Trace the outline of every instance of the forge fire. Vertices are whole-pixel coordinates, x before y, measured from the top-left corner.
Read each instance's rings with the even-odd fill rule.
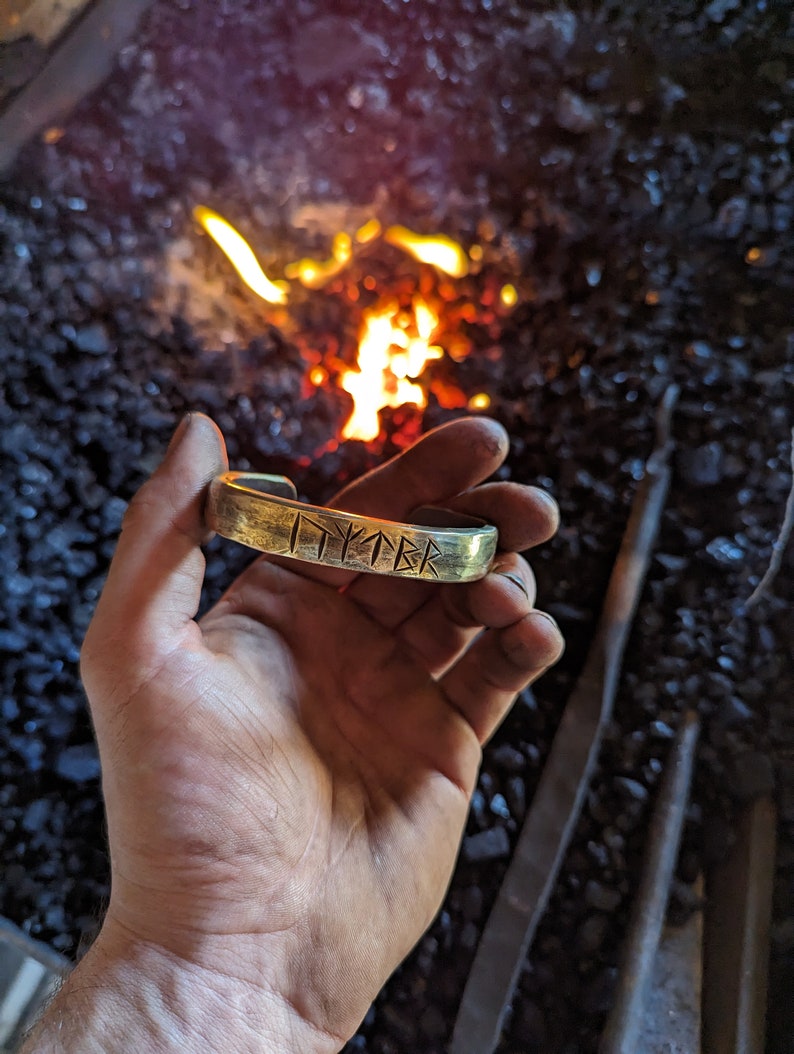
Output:
[[[352,397],[353,409],[341,429],[342,439],[375,440],[381,432],[379,410],[410,405],[423,409],[427,404],[427,390],[432,390],[442,406],[485,410],[491,402],[487,392],[467,396],[453,383],[422,379],[427,365],[444,357],[457,361],[468,356],[472,347],[463,330],[465,323],[476,324],[485,313],[470,295],[458,293],[452,281],[480,271],[483,249],[475,244],[467,251],[446,235],[421,235],[397,224],[384,229],[378,219],[371,218],[352,234],[340,230],[333,236],[330,257],[324,260],[306,258],[283,265],[285,278],[272,279],[264,272],[251,245],[225,218],[205,206],[195,206],[193,216],[225,254],[244,284],[269,305],[287,306],[293,301],[290,278],[304,288],[326,296],[346,296],[350,309],[359,315],[357,345],[353,366],[346,366],[343,357],[316,362],[307,372],[308,381],[316,387],[332,380]],[[396,247],[418,264],[412,284],[403,278],[399,295],[388,288],[398,283],[387,278],[382,291],[367,270],[367,259],[380,244]],[[503,315],[518,302],[514,285],[504,282],[497,297]],[[352,284],[336,281],[348,271],[357,271]],[[310,346],[306,348],[307,359],[318,359]],[[292,323],[298,325],[299,307]],[[371,306],[360,306],[365,297]],[[306,346],[306,336],[297,337]],[[484,300],[490,299],[486,286]]]

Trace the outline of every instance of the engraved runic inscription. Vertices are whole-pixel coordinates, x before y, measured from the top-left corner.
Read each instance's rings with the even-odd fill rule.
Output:
[[[320,532],[320,536],[318,540],[317,559],[321,559],[325,550],[328,540],[333,533],[315,520],[299,512],[296,517],[291,530],[290,537],[290,552],[294,554],[298,546],[301,528],[305,522],[315,528]]]
[[[376,569],[380,560],[382,571],[405,575],[441,577],[434,563],[442,554],[442,550],[433,538],[421,539],[417,545],[410,535],[378,530],[366,535],[366,528],[353,522],[345,523],[326,521],[328,525],[302,512],[298,512],[290,528],[289,541],[289,553],[307,559],[325,560],[331,564],[345,566],[352,560],[354,567],[360,567],[362,562],[368,563],[370,568]],[[316,550],[311,557],[308,551],[316,545]]]
[[[430,538],[427,542],[418,571],[419,576],[429,570],[435,577],[439,578],[439,573],[432,561],[441,555],[441,550],[434,539]]]
[[[393,565],[393,570],[397,572],[417,571],[418,558],[422,552],[421,547],[415,545],[403,536],[400,539]]]
[[[342,540],[340,559],[343,563],[347,559],[348,551],[352,542],[363,533],[363,528],[356,529],[354,524],[348,524],[344,531],[340,524],[335,523],[336,530]]]
[[[384,544],[393,551],[394,549],[394,544],[383,531],[378,531],[363,539],[362,544],[374,543],[370,556],[370,566],[374,568]]]

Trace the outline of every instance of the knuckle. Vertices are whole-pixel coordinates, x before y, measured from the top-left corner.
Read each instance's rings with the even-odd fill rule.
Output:
[[[122,530],[128,530],[135,527],[139,522],[149,520],[160,504],[154,491],[153,480],[145,483],[130,500],[122,520]]]

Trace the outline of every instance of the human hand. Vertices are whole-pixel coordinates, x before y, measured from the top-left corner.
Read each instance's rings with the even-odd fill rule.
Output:
[[[84,984],[103,983],[122,964],[125,984],[142,972],[170,992],[178,1028],[188,1030],[198,1001],[215,999],[223,1024],[219,1037],[202,1018],[203,1049],[335,1051],[352,1035],[380,987],[429,924],[448,885],[485,743],[521,689],[557,659],[563,646],[554,622],[534,609],[535,584],[527,562],[516,554],[550,537],[557,524],[556,506],[541,491],[507,482],[474,487],[493,473],[508,451],[503,428],[485,419],[458,420],[425,436],[416,446],[344,489],[332,505],[366,515],[405,521],[419,505],[440,504],[497,524],[502,548],[493,570],[480,582],[447,586],[349,573],[265,556],[255,560],[200,622],[195,621],[204,571],[202,507],[209,479],[227,468],[223,439],[210,420],[194,413],[174,438],[162,466],[131,502],[107,582],[84,645],[82,667],[102,760],[112,870],[112,893],[103,929],[83,971]]]

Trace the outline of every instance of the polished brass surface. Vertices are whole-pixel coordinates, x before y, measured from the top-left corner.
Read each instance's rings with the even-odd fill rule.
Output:
[[[482,578],[488,571],[495,555],[498,535],[496,527],[440,509],[427,510],[433,526],[379,520],[338,510],[297,502],[294,485],[285,477],[230,471],[215,478],[211,483],[206,513],[208,526],[221,535],[261,551],[356,572],[367,572],[435,582],[465,582]]]

